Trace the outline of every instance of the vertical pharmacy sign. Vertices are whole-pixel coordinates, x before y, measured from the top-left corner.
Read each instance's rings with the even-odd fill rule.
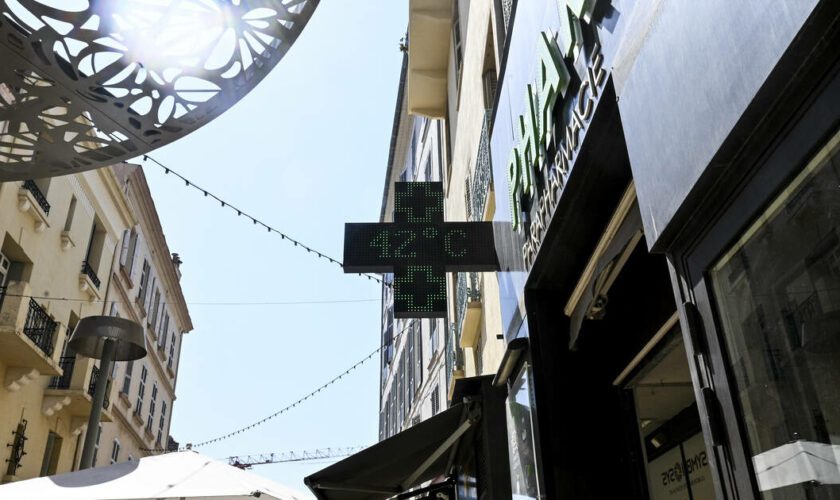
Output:
[[[525,235],[522,253],[526,268],[530,269],[565,184],[565,180],[574,164],[577,153],[607,79],[600,47],[596,42],[588,54],[583,52],[584,47],[582,23],[590,24],[597,0],[557,0],[561,23],[557,33],[547,31],[540,33],[536,57],[538,61],[535,80],[522,89],[525,102],[524,113],[515,119],[515,127],[519,140],[510,153],[507,170],[511,212],[512,229]],[[575,71],[574,62],[582,57],[585,61],[583,73]],[[581,85],[571,90],[572,71],[576,72]],[[555,116],[562,115],[563,123],[555,123]]]

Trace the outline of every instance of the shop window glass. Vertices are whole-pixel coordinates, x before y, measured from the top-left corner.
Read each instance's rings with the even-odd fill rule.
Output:
[[[792,182],[712,269],[711,276],[722,329],[758,487],[764,499],[803,500],[840,499],[840,344],[840,147],[839,133]]]
[[[533,499],[539,498],[539,491],[533,432],[533,422],[534,396],[532,392],[531,370],[529,365],[525,364],[513,382],[509,392],[507,404],[507,415],[508,439],[511,482],[513,498],[518,500]]]
[[[673,326],[652,351],[627,387],[633,394],[648,486],[649,500],[713,500],[715,496],[708,454],[702,433],[700,420],[684,346],[678,325]]]

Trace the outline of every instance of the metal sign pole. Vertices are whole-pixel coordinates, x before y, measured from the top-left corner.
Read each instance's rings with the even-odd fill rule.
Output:
[[[110,339],[106,339],[103,346],[102,356],[100,360],[99,374],[96,382],[91,409],[86,432],[82,454],[79,467],[80,470],[87,469],[93,466],[94,454],[103,405],[106,394],[108,378],[108,374],[110,373],[116,348],[116,342]]]

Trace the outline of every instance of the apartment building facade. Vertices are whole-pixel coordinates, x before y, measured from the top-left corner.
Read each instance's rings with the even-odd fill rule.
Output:
[[[394,319],[393,277],[387,274],[382,289],[382,342],[380,392],[380,443],[306,479],[318,498],[344,498],[339,491],[375,493],[411,491],[418,498],[432,498],[436,493],[449,494],[457,490],[458,498],[510,499],[503,391],[491,385],[505,349],[499,304],[499,290],[496,272],[463,272],[446,274],[447,314],[441,319]],[[443,189],[444,221],[493,221],[495,206],[490,147],[492,129],[491,112],[497,89],[500,36],[503,40],[507,15],[503,1],[409,1],[409,25],[406,54],[400,79],[379,222],[393,222],[395,182],[441,182]],[[402,472],[377,474],[358,468],[371,461],[394,463],[410,474],[406,477]]]
[[[120,164],[112,167],[136,219],[135,225],[123,231],[119,253],[111,272],[111,284],[106,299],[110,314],[130,319],[144,326],[148,355],[137,361],[115,363],[112,373],[116,396],[113,411],[115,422],[102,424],[96,463],[112,463],[157,453],[170,447],[169,429],[176,396],[175,390],[183,337],[193,328],[180,283],[180,257],[170,252],[142,168],[136,165]]]
[[[491,221],[495,210],[490,154],[491,112],[496,90],[498,60],[497,39],[504,24],[501,2],[455,2],[443,8],[453,20],[447,35],[453,41],[449,44],[445,99],[433,104],[424,96],[432,90],[412,77],[412,50],[425,55],[430,41],[423,25],[410,27],[408,49],[401,75],[380,222],[393,222],[393,182],[442,182],[444,187],[444,216],[446,221]],[[380,438],[387,437],[446,408],[454,393],[457,379],[496,372],[504,347],[495,273],[448,273],[447,282],[449,311],[446,319],[399,320],[393,318],[393,298],[389,275],[383,288],[383,345],[381,390],[382,396]],[[412,346],[414,331],[423,340]],[[402,361],[404,349],[408,353],[407,362]],[[414,30],[417,44],[411,43]]]
[[[380,414],[380,440],[385,439],[435,414],[446,408],[446,357],[445,353],[446,323],[445,319],[403,319],[394,317],[393,274],[385,274],[382,289],[382,327],[381,338],[384,348],[381,353]],[[404,61],[398,96],[380,217],[380,222],[393,222],[394,182],[440,182],[444,125],[440,120],[412,116],[407,113],[405,98],[405,70],[408,61]]]
[[[117,314],[134,320],[121,291],[118,282],[126,246],[124,242],[131,229],[148,225],[150,215],[156,219],[153,209],[145,214],[137,212],[142,207],[117,172],[139,168],[122,165],[70,176],[0,184],[0,287],[0,369],[3,382],[0,392],[0,426],[8,431],[8,446],[4,447],[4,482],[76,470],[91,408],[93,389],[99,376],[109,377],[109,386],[102,414],[96,464],[108,464],[111,452],[111,434],[127,447],[115,457],[120,460],[140,457],[141,448],[153,449],[157,436],[145,439],[144,445],[130,438],[132,431],[122,418],[116,378],[126,371],[120,365],[110,374],[101,374],[96,360],[74,355],[66,344],[77,322],[85,316]],[[159,383],[170,407],[165,417],[164,438],[168,429],[172,399],[165,384],[166,365],[146,377]],[[178,328],[189,329],[189,316],[173,307]],[[148,342],[149,354],[142,362],[158,355],[155,342]],[[138,244],[138,256],[147,248]],[[167,376],[174,391],[174,376]]]

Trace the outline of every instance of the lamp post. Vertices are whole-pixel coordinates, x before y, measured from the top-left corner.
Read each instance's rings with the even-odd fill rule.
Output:
[[[147,353],[143,328],[138,324],[126,319],[108,316],[89,316],[80,320],[67,345],[78,354],[100,360],[100,375],[97,379],[80,463],[80,469],[90,468],[93,463],[96,438],[103,404],[107,387],[107,375],[111,370],[112,363],[116,361],[129,361],[144,358]]]

